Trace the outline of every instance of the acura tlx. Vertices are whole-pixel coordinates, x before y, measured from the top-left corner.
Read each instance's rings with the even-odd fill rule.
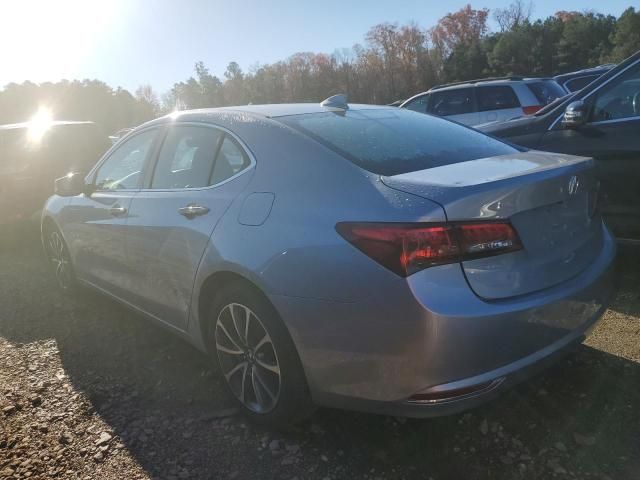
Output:
[[[447,414],[475,406],[544,367],[584,339],[611,301],[615,243],[598,210],[598,187],[592,159],[520,149],[453,122],[398,108],[349,104],[342,95],[318,104],[256,105],[179,112],[142,125],[120,139],[90,172],[74,172],[59,180],[42,216],[43,242],[60,286],[69,291],[80,284],[94,287],[151,318],[212,356],[239,406],[254,420],[277,424],[303,419],[317,405],[417,417]]]

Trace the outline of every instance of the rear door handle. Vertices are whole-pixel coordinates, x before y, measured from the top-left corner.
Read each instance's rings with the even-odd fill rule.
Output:
[[[126,214],[127,213],[127,209],[118,205],[115,205],[109,209],[110,214],[113,216],[121,216]]]
[[[192,219],[198,216],[207,214],[211,210],[207,207],[195,204],[190,204],[184,207],[183,207],[178,210],[180,214],[184,216],[188,219]]]

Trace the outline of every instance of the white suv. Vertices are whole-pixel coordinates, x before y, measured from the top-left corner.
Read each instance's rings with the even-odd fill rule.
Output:
[[[399,107],[448,118],[464,124],[472,126],[532,114],[555,99],[567,94],[555,80],[546,78],[503,77],[474,80],[432,87],[429,91],[416,95],[402,103]]]

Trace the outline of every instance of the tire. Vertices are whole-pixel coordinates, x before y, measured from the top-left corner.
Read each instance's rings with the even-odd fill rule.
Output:
[[[59,230],[54,226],[50,224],[43,229],[43,244],[48,263],[50,264],[58,286],[64,293],[72,293],[76,290],[77,284],[75,275],[68,248]]]
[[[224,287],[215,297],[209,310],[207,336],[209,350],[216,360],[222,377],[241,410],[253,421],[275,427],[285,427],[298,422],[310,416],[314,410],[303,369],[294,344],[286,328],[274,308],[263,295],[243,283],[236,283]]]

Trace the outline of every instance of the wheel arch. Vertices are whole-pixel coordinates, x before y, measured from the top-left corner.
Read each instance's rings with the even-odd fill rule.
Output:
[[[66,244],[66,239],[61,231],[61,230],[51,215],[44,215],[41,221],[41,227],[40,231],[41,243],[43,248],[43,252],[47,251],[46,250],[45,241],[45,231],[48,229],[56,229],[61,235]]]
[[[203,282],[198,292],[197,305],[196,303],[198,320],[197,331],[200,336],[201,344],[206,352],[211,353],[209,347],[207,339],[208,331],[207,311],[213,298],[222,287],[233,283],[242,285],[261,297],[277,316],[287,333],[292,343],[299,361],[301,360],[299,351],[291,331],[289,327],[276,307],[262,288],[254,281],[247,276],[232,270],[221,270],[209,274]],[[303,364],[303,370],[306,380],[306,372]]]
[[[197,311],[199,327],[199,334],[201,335],[202,343],[207,351],[210,349],[207,341],[208,327],[207,316],[211,301],[215,296],[218,291],[226,285],[235,284],[239,284],[252,291],[264,299],[278,315],[287,330],[289,330],[276,308],[262,289],[253,281],[246,276],[231,270],[221,270],[209,274],[203,282],[198,292],[197,305]]]

